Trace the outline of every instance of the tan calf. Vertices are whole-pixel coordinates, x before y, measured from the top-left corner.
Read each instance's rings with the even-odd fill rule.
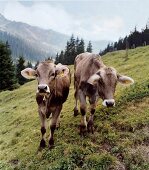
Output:
[[[95,54],[89,53],[82,53],[76,57],[74,66],[75,70],[74,76],[75,96],[75,100],[74,115],[76,116],[78,113],[78,99],[80,102],[80,111],[82,115],[82,117],[80,127],[80,132],[81,134],[85,132],[88,128],[88,131],[92,131],[93,133],[93,119],[96,106],[98,98],[101,98],[103,101],[103,105],[107,107],[110,107],[115,106],[114,94],[117,83],[119,82],[123,84],[132,84],[134,83],[133,79],[127,76],[120,75],[115,69],[111,67],[107,67],[102,61],[100,56]],[[88,122],[87,124],[86,117],[87,105],[86,101],[86,97],[90,98],[89,99],[90,107],[90,117]]]
[[[38,65],[36,70],[29,68],[27,68],[21,71],[22,76],[23,76],[28,79],[33,78],[37,79],[38,85],[36,95],[36,100],[38,105],[38,109],[39,115],[41,122],[41,130],[42,138],[40,142],[40,148],[44,148],[46,145],[45,139],[46,127],[46,118],[49,118],[50,114],[51,116],[50,131],[49,142],[49,148],[51,148],[54,144],[54,137],[53,139],[54,132],[59,120],[60,113],[62,109],[63,104],[66,100],[68,96],[70,83],[70,72],[67,66],[65,66],[61,64],[56,65],[52,62],[48,61],[44,61],[46,62],[42,62]]]

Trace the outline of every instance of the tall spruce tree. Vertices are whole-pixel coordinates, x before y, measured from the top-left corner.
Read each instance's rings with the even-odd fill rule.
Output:
[[[72,35],[70,39],[70,64],[73,64],[76,56],[76,47],[74,35]]]
[[[60,62],[60,63],[70,65],[70,64],[74,64],[74,62],[75,58],[78,54],[83,53],[85,52],[84,48],[85,50],[85,44],[83,39],[79,40],[78,36],[76,40],[73,35],[72,35],[69,41],[67,41],[67,44],[65,48],[65,51],[61,51],[61,53],[56,55],[56,60],[55,62],[56,64]],[[90,51],[92,51],[92,46],[90,42]]]
[[[142,30],[142,40],[143,46],[149,45],[149,32],[148,25],[146,25],[145,29]]]
[[[91,41],[89,41],[86,51],[91,53],[92,51],[92,46]]]
[[[39,61],[37,61],[34,67],[34,69],[37,69],[38,64],[39,66]]]
[[[79,43],[80,41],[78,37],[77,38],[75,42],[76,52],[76,57],[79,53],[78,52]]]
[[[59,63],[65,64],[63,63],[65,63],[64,58],[64,54],[63,50],[62,50],[59,56]]]
[[[84,48],[85,50],[85,44],[83,39],[81,39],[78,45],[78,46],[77,50],[78,54],[83,53],[85,52]]]
[[[56,55],[55,62],[57,65],[60,61],[59,60],[59,54],[57,53]]]
[[[11,56],[11,52],[8,42],[4,43],[0,42],[0,90],[8,90],[6,89],[10,90],[14,89],[16,86],[15,86],[17,81],[15,77],[15,68],[13,64],[13,62]]]
[[[67,43],[64,55],[64,62],[61,64],[65,64],[69,65],[70,63],[70,42],[68,40]]]
[[[25,60],[23,56],[20,56],[18,60],[17,59],[16,70],[16,74],[18,81],[19,84],[22,85],[28,81],[21,75],[21,72],[24,68],[25,70]]]
[[[29,61],[28,60],[26,67],[29,68],[33,68],[33,66],[31,62]]]

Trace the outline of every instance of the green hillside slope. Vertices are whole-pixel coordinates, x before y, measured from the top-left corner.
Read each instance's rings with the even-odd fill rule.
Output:
[[[117,85],[117,90],[115,95],[116,101],[116,108],[104,108],[99,101],[95,116],[95,130],[94,134],[89,134],[85,137],[80,137],[79,132],[80,115],[73,117],[74,98],[73,97],[73,83],[72,83],[69,96],[67,101],[64,105],[61,116],[61,122],[60,129],[55,131],[55,147],[51,150],[46,149],[40,152],[37,151],[40,140],[40,122],[37,111],[37,105],[35,101],[36,81],[30,82],[13,91],[0,92],[0,169],[23,169],[40,170],[44,169],[55,170],[72,170],[74,169],[79,170],[83,169],[104,170],[113,169],[122,170],[126,169],[135,170],[149,170],[149,87],[149,46],[135,49],[129,51],[128,60],[125,60],[125,51],[113,52],[108,54],[103,57],[105,64],[115,67],[119,73],[130,76],[135,80],[135,84],[129,87],[125,87],[121,85]]]

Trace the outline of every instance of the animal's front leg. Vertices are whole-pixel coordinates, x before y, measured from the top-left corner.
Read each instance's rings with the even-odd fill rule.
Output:
[[[45,140],[46,132],[46,117],[45,113],[41,110],[39,108],[39,114],[41,122],[41,130],[42,138],[40,142],[40,149],[45,148],[46,144]]]
[[[81,119],[80,130],[80,135],[85,135],[85,134],[87,130],[87,126],[86,115],[87,106],[86,108],[86,97],[82,91],[83,90],[79,90],[79,94],[80,106],[81,117],[82,115]]]
[[[56,106],[58,107],[54,110],[56,111],[52,113],[52,117],[50,123],[50,131],[49,144],[49,148],[52,148],[54,145],[54,131],[55,131],[59,116],[60,116],[60,111],[61,113],[62,106]]]
[[[93,135],[94,132],[94,122],[93,118],[94,120],[94,116],[96,105],[96,103],[91,103],[90,106],[90,115],[89,120],[87,126],[88,132],[92,132]]]

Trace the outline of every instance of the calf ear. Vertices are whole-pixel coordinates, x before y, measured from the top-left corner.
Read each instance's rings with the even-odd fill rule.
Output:
[[[63,65],[59,63],[59,64],[56,65],[56,76],[63,76],[61,77],[68,75],[70,71],[68,67],[65,65]]]
[[[36,78],[35,74],[35,70],[30,68],[27,68],[23,70],[22,69],[21,74],[22,76],[27,79],[35,79]]]
[[[120,83],[125,85],[129,85],[134,83],[134,80],[130,77],[122,75],[118,75],[117,78],[118,76],[118,82],[120,82]]]
[[[89,78],[87,82],[92,85],[93,85],[101,78],[99,74],[95,74],[93,75]]]

